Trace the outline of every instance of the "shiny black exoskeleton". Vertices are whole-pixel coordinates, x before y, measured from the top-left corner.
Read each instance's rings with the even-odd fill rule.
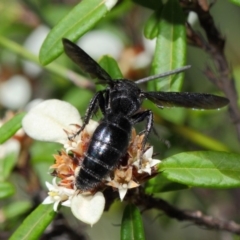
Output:
[[[109,85],[105,90],[97,92],[90,102],[89,106],[86,113],[83,125],[77,134],[79,134],[86,126],[99,106],[104,118],[94,132],[86,153],[81,167],[76,180],[76,186],[79,190],[84,191],[90,190],[97,186],[117,165],[122,157],[126,154],[130,139],[133,125],[144,120],[147,120],[146,128],[144,132],[144,138],[142,142],[142,150],[143,150],[153,125],[153,113],[149,110],[143,111],[139,111],[143,100],[147,98],[161,108],[165,106],[170,107],[175,106],[199,109],[210,109],[219,108],[228,104],[228,100],[225,98],[208,94],[172,92],[145,92],[140,89],[137,84],[143,82],[139,80],[135,82],[125,79],[113,80],[106,71],[101,68],[96,62],[79,47],[67,39],[63,39],[64,50],[68,56],[86,72],[92,76]],[[151,80],[159,76],[154,76],[148,79]]]

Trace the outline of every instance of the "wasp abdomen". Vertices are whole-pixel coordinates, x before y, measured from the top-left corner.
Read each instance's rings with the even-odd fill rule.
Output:
[[[120,118],[118,118],[116,122],[109,122],[108,120],[104,120],[97,128],[94,133],[91,140],[80,170],[76,180],[76,184],[77,188],[84,191],[89,190],[93,188],[97,185],[109,174],[110,170],[114,169],[118,163],[122,155],[126,153],[131,134],[131,123]]]

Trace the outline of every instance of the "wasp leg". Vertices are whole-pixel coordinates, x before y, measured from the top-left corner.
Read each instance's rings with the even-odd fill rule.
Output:
[[[147,119],[147,123],[145,128],[141,133],[145,132],[144,133],[144,137],[142,141],[142,143],[140,155],[140,167],[141,169],[142,162],[142,158],[144,151],[143,153],[147,140],[147,139],[153,127],[153,115],[152,111],[148,110],[147,111],[141,112],[138,113],[132,116],[132,123],[133,125],[142,121],[146,119]]]
[[[69,137],[69,141],[70,140],[74,138],[81,133],[89,122],[89,121],[96,112],[100,106],[100,108],[104,116],[105,114],[105,104],[104,93],[107,91],[103,90],[105,91],[101,91],[97,92],[91,100],[87,109],[86,114],[85,114],[83,123],[80,129],[73,135]]]
[[[100,96],[99,94],[98,104],[100,109],[104,117],[106,115],[106,111],[108,103],[109,94],[109,90],[104,90],[99,92],[101,92]],[[96,108],[95,111],[93,113],[94,115],[97,111],[97,110]],[[104,96],[105,93],[105,98]]]

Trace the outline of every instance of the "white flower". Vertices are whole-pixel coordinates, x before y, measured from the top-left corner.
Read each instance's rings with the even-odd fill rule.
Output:
[[[37,140],[44,141],[55,142],[62,143],[67,152],[77,147],[81,139],[80,135],[74,136],[74,135],[79,129],[82,124],[81,118],[79,113],[77,109],[69,103],[55,99],[50,99],[52,100],[47,100],[40,103],[33,108],[27,113],[22,122],[23,128],[28,135],[33,138]],[[98,123],[94,121],[90,120],[88,124],[85,129],[87,133],[91,136],[95,130],[98,125]]]
[[[44,200],[42,204],[53,204],[53,210],[56,212],[60,203],[63,206],[71,207],[71,210],[74,216],[81,221],[91,225],[95,224],[100,218],[103,212],[105,205],[105,199],[102,193],[98,192],[94,195],[89,194],[87,195],[78,193],[76,190],[67,188],[60,186],[56,183],[56,178],[54,178],[52,184],[46,182],[46,185],[49,191],[48,194],[49,196]]]
[[[129,169],[116,169],[114,175],[114,179],[112,180],[108,178],[105,180],[109,181],[106,185],[114,187],[112,188],[117,188],[119,192],[119,194],[121,201],[123,200],[128,190],[128,189],[135,188],[139,186],[139,184],[132,180],[132,167],[127,168]]]
[[[76,125],[81,125],[81,121],[79,113],[77,109],[70,104],[66,102],[54,99],[48,100],[42,102],[28,112],[24,118],[22,122],[23,127],[25,131],[29,136],[33,138],[41,141],[58,142],[63,144],[69,139],[65,131],[72,132],[73,127]]]
[[[52,184],[46,182],[46,185],[49,191],[48,194],[49,196],[46,198],[45,199],[42,204],[54,204],[53,207],[54,211],[58,211],[57,210],[59,204],[70,207],[71,198],[72,198],[75,192],[75,190],[66,188],[64,187],[58,186],[56,182],[56,178],[53,178]]]
[[[67,135],[71,137],[70,141],[69,139],[65,140],[64,147],[65,148],[67,153],[72,150],[76,150],[77,147],[81,141],[81,135],[77,135],[73,138],[70,136],[74,136],[74,134],[80,129],[78,128],[72,131],[73,132],[68,132],[68,134]],[[92,136],[96,128],[99,124],[96,121],[90,120],[88,124],[86,126],[84,130],[90,135],[88,136]]]
[[[85,134],[82,141],[81,134],[75,135],[81,126],[82,122],[79,114],[76,108],[69,104],[69,103],[58,100],[48,100],[42,102],[28,112],[24,118],[22,124],[24,129],[29,136],[35,139],[45,141],[62,143],[66,151],[73,150],[77,151],[78,146],[81,141],[84,143]],[[49,195],[43,202],[43,204],[53,204],[54,211],[57,211],[59,204],[70,207],[74,216],[85,223],[93,225],[99,220],[103,212],[105,204],[105,199],[102,193],[99,192],[94,195],[90,194],[88,195],[79,193],[78,189],[70,189],[63,186],[59,186],[56,182],[56,178],[54,178],[52,184],[46,182],[46,185],[49,190],[48,195]],[[99,124],[91,119],[86,127],[84,133],[88,136],[85,138],[89,139]],[[58,165],[70,163],[71,165],[71,157],[67,158],[67,153],[64,155],[59,155],[59,161],[54,164],[54,168],[59,167]],[[68,177],[62,180],[62,184],[66,184],[67,181],[74,182],[74,176]],[[78,171],[79,167],[75,169]]]
[[[140,185],[136,183],[135,182],[135,185],[133,181],[129,183],[125,183],[123,184],[119,183],[116,185],[118,189],[119,192],[119,196],[122,202],[124,198],[128,190],[128,189],[133,188],[132,186],[131,188],[131,184],[134,184],[134,187],[137,187]]]
[[[151,147],[143,154],[142,158],[141,163],[140,165],[140,159],[139,159],[133,163],[138,169],[138,173],[142,173],[145,172],[151,175],[151,167],[152,167],[160,163],[161,161],[157,159],[152,159],[153,149],[153,147]]]
[[[94,195],[87,195],[79,194],[74,196],[71,200],[71,209],[74,216],[80,220],[92,226],[94,224],[99,220],[104,210],[105,204],[105,199],[102,193],[103,192],[98,192]]]
[[[91,120],[90,119],[88,126],[87,124],[85,129],[90,136],[92,136],[94,132],[99,124],[98,122]]]

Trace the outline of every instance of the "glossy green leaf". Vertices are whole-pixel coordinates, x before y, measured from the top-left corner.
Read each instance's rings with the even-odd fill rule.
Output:
[[[229,1],[233,3],[233,4],[240,5],[240,0],[231,0]]]
[[[112,57],[108,56],[104,56],[100,59],[99,63],[102,68],[114,79],[122,79],[123,77],[123,76],[120,70],[116,61]]]
[[[11,196],[15,193],[15,189],[14,187],[11,183],[7,182],[0,182],[0,199],[6,198]]]
[[[46,205],[41,204],[26,218],[20,226],[13,234],[10,238],[10,240],[20,240],[18,239],[25,240],[33,240],[40,239],[40,237],[44,231],[54,218],[56,214],[53,210],[53,208],[52,204]]]
[[[143,226],[142,219],[139,209],[134,205],[132,204],[128,204],[130,205],[127,205],[124,211],[122,220],[121,229],[121,240],[143,240],[145,239],[144,230]]]
[[[200,151],[198,152],[187,152],[174,155],[162,161],[162,162],[159,166],[159,171],[167,178],[172,181],[176,182],[190,186],[198,187],[213,188],[229,188],[240,187],[240,155],[236,154],[223,152],[205,151]]]
[[[149,39],[153,39],[158,36],[160,30],[159,27],[159,23],[162,9],[159,10],[154,12],[149,18],[146,22],[144,28],[144,33],[145,37]]]
[[[160,173],[157,176],[151,179],[145,184],[145,188],[144,189],[147,194],[152,194],[156,193],[174,191],[181,190],[189,188],[189,186],[185,185],[180,183],[174,182],[166,178],[167,177]]]
[[[70,11],[51,31],[48,35],[44,42],[40,51],[39,61],[44,65],[49,63],[59,56],[63,51],[62,38],[67,38],[70,40],[75,41],[85,33],[91,29],[92,29],[95,24],[103,18],[112,7],[116,4],[117,0],[83,0]]]
[[[156,45],[155,50],[154,57],[151,69],[152,73],[155,74],[175,69],[181,67],[185,65],[186,57],[186,44],[185,21],[181,8],[179,5],[179,1],[175,0],[171,0],[166,3],[163,8],[161,12],[161,18],[159,22],[159,33],[157,37]],[[149,82],[149,86],[150,90],[165,91],[179,91],[182,85],[184,73],[180,73],[161,79]]]
[[[2,126],[0,128],[0,144],[4,143],[4,142],[16,133],[21,127],[21,123],[23,116],[24,118],[25,113],[21,113],[16,115]]]

